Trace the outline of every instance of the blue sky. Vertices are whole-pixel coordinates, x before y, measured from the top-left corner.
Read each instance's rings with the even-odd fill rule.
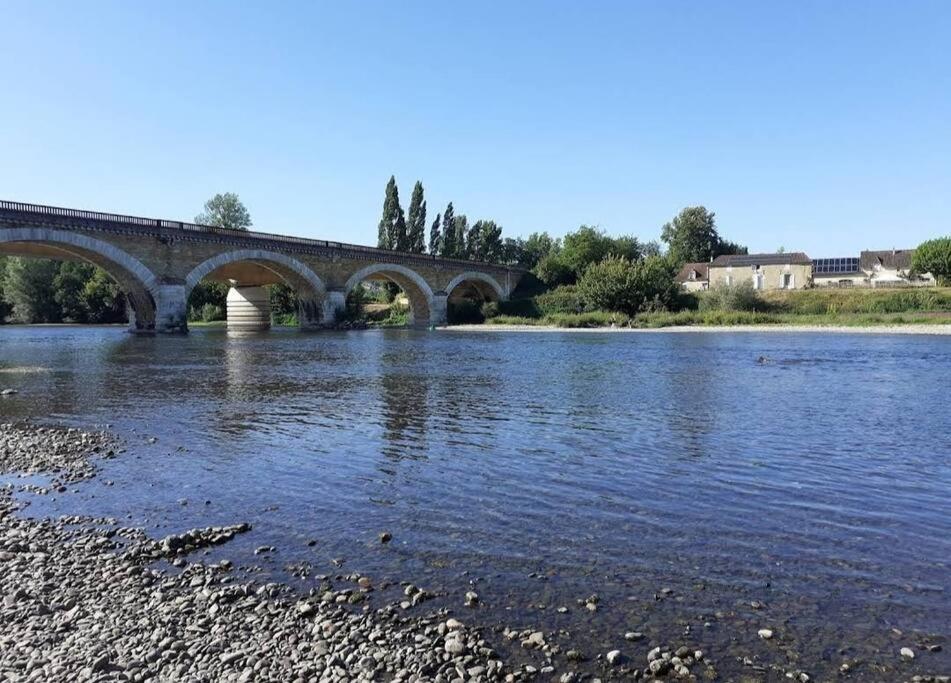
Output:
[[[451,200],[460,214],[499,221],[509,236],[543,230],[559,235],[584,223],[649,239],[683,206],[702,203],[717,213],[720,233],[757,251],[805,249],[812,257],[850,255],[861,249],[913,246],[925,238],[951,233],[951,2],[376,2],[344,3],[126,2],[51,3],[9,0],[0,6],[0,198],[189,220],[215,191],[238,192],[259,229],[373,245],[387,178],[396,174],[405,208],[415,179],[425,184],[431,218]]]

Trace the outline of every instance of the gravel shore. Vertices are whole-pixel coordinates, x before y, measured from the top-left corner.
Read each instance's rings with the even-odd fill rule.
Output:
[[[193,530],[161,539],[149,539],[142,529],[120,527],[113,519],[67,517],[51,520],[29,520],[17,515],[12,484],[0,488],[0,681],[173,680],[177,681],[518,680],[524,673],[509,671],[479,633],[441,611],[415,615],[427,592],[407,585],[405,603],[371,608],[362,604],[375,587],[365,577],[349,576],[344,589],[329,578],[305,595],[277,583],[258,584],[238,577],[228,561],[207,565],[188,556],[206,546],[221,544],[250,529],[247,524]],[[48,490],[95,475],[93,457],[116,452],[107,434],[3,424],[0,428],[0,472],[51,472],[54,480]]]

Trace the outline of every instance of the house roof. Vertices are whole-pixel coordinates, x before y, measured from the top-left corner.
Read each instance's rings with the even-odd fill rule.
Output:
[[[686,263],[680,270],[675,279],[678,283],[682,283],[690,281],[704,281],[708,279],[708,271],[709,263],[705,262],[696,262],[692,263]],[[691,280],[690,275],[691,271],[696,272],[696,277]]]
[[[747,254],[725,255],[718,256],[710,265],[714,267],[739,266],[768,265],[812,265],[812,260],[803,252],[789,252],[787,253]]]
[[[910,270],[915,249],[899,250],[862,251],[860,255],[860,266],[862,270],[869,271],[877,264],[886,269],[893,270]]]

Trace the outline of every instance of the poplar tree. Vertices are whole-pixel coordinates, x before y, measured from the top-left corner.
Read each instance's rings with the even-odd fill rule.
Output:
[[[396,238],[400,230],[401,217],[402,211],[399,202],[398,190],[394,176],[391,175],[386,187],[382,216],[378,228],[378,248],[385,249],[395,249],[399,243]]]
[[[440,255],[444,257],[451,258],[455,256],[456,252],[456,247],[454,225],[454,209],[451,201],[443,214],[442,221],[443,231]]]
[[[425,238],[427,206],[424,197],[424,190],[421,182],[417,181],[414,187],[408,213],[408,219],[406,229],[406,243],[402,249],[414,253],[423,253],[425,249]]]
[[[438,212],[430,230],[429,245],[429,253],[433,255],[439,255],[441,252],[441,244],[442,240],[441,229],[441,216]]]
[[[454,246],[454,252],[453,257],[463,259],[468,258],[469,254],[467,242],[468,222],[466,215],[461,215],[453,218]]]

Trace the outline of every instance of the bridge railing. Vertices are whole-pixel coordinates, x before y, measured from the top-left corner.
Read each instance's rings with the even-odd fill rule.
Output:
[[[430,260],[486,267],[504,270],[521,270],[515,267],[409,252],[382,249],[347,243],[290,236],[264,232],[239,230],[172,220],[148,218],[100,212],[0,200],[0,213],[11,212],[22,215],[27,214],[37,217],[59,218],[109,223],[155,229],[178,230],[188,233],[210,234],[245,239],[260,239],[308,248],[336,249],[385,256],[391,259],[395,256],[413,260]]]

